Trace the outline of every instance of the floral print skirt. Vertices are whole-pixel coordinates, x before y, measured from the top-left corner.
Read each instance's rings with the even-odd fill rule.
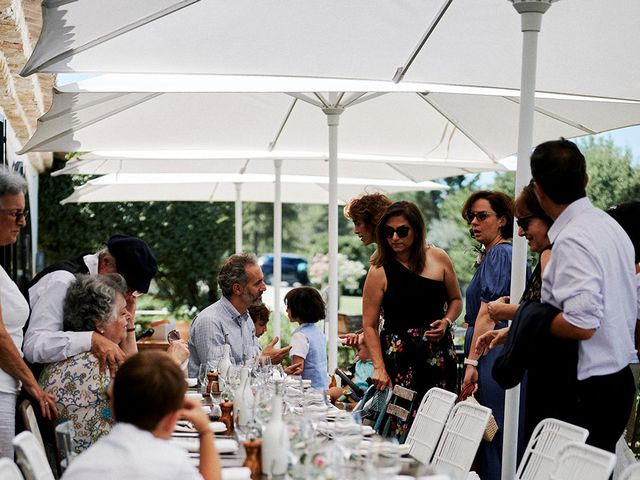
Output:
[[[434,387],[438,387],[455,393],[457,386],[457,359],[451,331],[446,332],[443,338],[436,342],[429,341],[425,335],[429,328],[415,328],[402,331],[391,331],[383,330],[380,335],[382,352],[386,370],[393,385],[399,385],[417,392],[410,414],[406,422],[392,417],[390,431],[398,438],[404,438],[410,427],[422,399],[428,390]]]

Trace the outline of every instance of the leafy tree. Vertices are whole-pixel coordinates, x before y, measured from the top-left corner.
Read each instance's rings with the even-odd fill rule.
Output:
[[[110,235],[117,232],[138,236],[146,241],[157,257],[160,269],[155,279],[158,287],[158,296],[167,299],[173,309],[186,305],[202,309],[217,298],[216,280],[221,260],[233,252],[234,233],[233,224],[233,205],[229,203],[175,202],[73,204],[59,205],[59,200],[71,194],[74,184],[82,180],[66,176],[53,177],[49,175],[42,175],[40,181],[40,249],[44,252],[46,264],[52,264],[63,259],[99,249]]]
[[[599,208],[605,209],[624,201],[640,198],[640,169],[634,165],[632,155],[629,149],[624,150],[614,144],[612,138],[598,138],[590,137],[579,142],[579,147],[585,156],[587,164],[587,172],[589,176],[589,182],[587,186],[587,193],[593,204]]]

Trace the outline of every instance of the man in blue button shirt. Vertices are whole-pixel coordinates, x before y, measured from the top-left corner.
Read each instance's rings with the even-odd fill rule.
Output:
[[[254,325],[248,310],[250,306],[260,302],[266,287],[261,269],[254,254],[243,253],[230,256],[224,263],[218,275],[218,281],[222,294],[220,300],[201,311],[192,324],[189,336],[189,376],[193,377],[197,376],[200,364],[221,358],[224,343],[228,343],[231,348],[231,362],[240,365],[256,356],[258,344]],[[277,336],[263,351],[262,355],[270,357],[272,364],[280,363],[287,354],[291,347],[276,350],[274,346],[278,340]]]
[[[562,139],[543,143],[536,148],[531,157],[531,168],[536,194],[543,209],[555,221],[547,233],[553,245],[551,259],[543,274],[541,300],[563,311],[552,320],[551,333],[557,336],[579,340],[577,379],[578,399],[577,423],[590,431],[587,443],[614,452],[616,443],[623,432],[630,413],[635,391],[634,381],[629,366],[635,359],[634,336],[637,308],[637,293],[634,266],[634,250],[630,239],[616,221],[604,212],[594,207],[586,196],[587,177],[585,158],[574,143]]]

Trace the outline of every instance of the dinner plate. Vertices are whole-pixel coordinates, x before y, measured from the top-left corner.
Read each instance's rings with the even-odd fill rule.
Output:
[[[185,397],[190,399],[197,400],[201,401],[203,399],[203,395],[201,393],[195,392],[187,392],[186,394],[185,392]]]
[[[189,436],[189,434],[197,435],[197,431],[193,425],[189,422],[183,421],[178,421],[174,428],[174,434],[178,434],[175,436]],[[209,425],[210,430],[214,433],[221,433],[226,431],[226,427],[224,423],[216,421],[214,422],[210,422]]]
[[[202,410],[207,414],[210,414],[211,412],[211,406],[208,406],[205,405],[201,406]]]

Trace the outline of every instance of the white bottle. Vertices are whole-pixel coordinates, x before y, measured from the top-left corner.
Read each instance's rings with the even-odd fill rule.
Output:
[[[223,346],[223,355],[219,362],[218,367],[219,374],[226,379],[228,371],[232,364],[230,357],[231,350],[229,344],[225,343]]]
[[[253,414],[254,396],[251,388],[250,369],[246,366],[242,366],[240,372],[240,383],[237,389],[234,393],[234,418],[238,427],[247,427],[253,419]]]
[[[272,412],[271,417],[264,430],[262,438],[262,463],[263,473],[269,476],[286,474],[288,466],[288,458],[286,453],[289,448],[289,441],[287,427],[283,420],[282,411],[282,384],[278,381],[272,401]]]

